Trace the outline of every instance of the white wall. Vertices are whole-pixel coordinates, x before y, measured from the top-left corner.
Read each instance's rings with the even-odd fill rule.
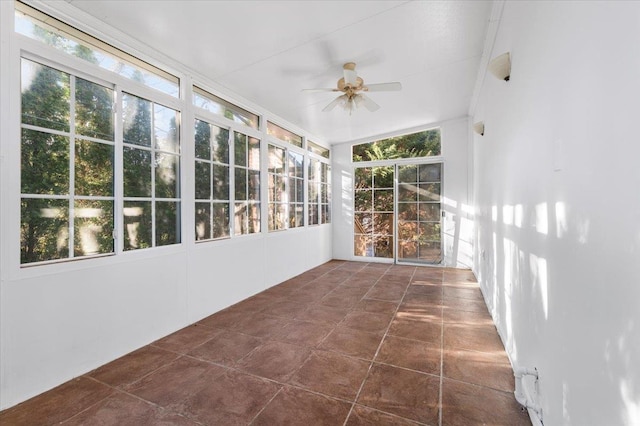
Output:
[[[440,126],[442,134],[442,149],[444,166],[443,189],[443,203],[442,207],[446,214],[443,226],[443,235],[444,265],[463,268],[470,268],[472,264],[473,246],[473,218],[470,206],[469,155],[469,126],[467,117],[434,124],[429,127]],[[333,255],[335,259],[356,260],[354,255],[353,228],[353,166],[351,162],[351,144],[333,145],[332,152],[333,219]]]
[[[485,137],[474,135],[474,189],[477,233],[475,270],[491,312],[514,365],[539,368],[544,425],[640,425],[640,181],[638,127],[640,108],[640,2],[506,2],[491,57],[510,50],[513,64],[509,83],[486,75],[473,121],[485,121]]]
[[[73,378],[280,282],[330,260],[332,256],[332,225],[324,225],[292,230],[235,237],[231,239],[195,244],[193,240],[193,180],[183,177],[183,244],[156,248],[98,258],[19,268],[19,193],[20,169],[19,145],[20,97],[19,50],[12,33],[13,2],[0,1],[0,53],[1,57],[0,100],[0,230],[0,389],[0,409],[4,409]],[[183,172],[188,176],[193,156],[183,155]],[[251,110],[284,123],[257,107]],[[190,82],[187,70],[182,70],[183,81]],[[100,27],[99,21],[84,24]],[[263,187],[263,200],[268,191]]]

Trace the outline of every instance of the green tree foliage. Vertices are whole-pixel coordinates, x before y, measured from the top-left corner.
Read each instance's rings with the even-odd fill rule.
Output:
[[[375,142],[357,145],[353,146],[353,162],[368,161],[373,161],[403,158],[411,158],[440,155],[441,150],[440,129],[433,129],[412,134],[380,140]]]

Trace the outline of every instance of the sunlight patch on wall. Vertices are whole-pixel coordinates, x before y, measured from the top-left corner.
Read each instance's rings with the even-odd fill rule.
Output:
[[[492,206],[492,220],[493,222],[497,222],[498,210],[497,206],[493,205],[495,206]]]
[[[510,205],[504,205],[503,208],[503,223],[506,225],[513,225],[514,221],[514,206]]]
[[[566,211],[566,206],[564,202],[556,202],[555,205],[556,227],[556,235],[558,239],[562,238],[567,234],[568,228],[567,218]]]
[[[532,277],[532,283],[539,288],[543,311],[544,313],[545,319],[548,319],[548,284],[547,263],[546,259],[537,256],[531,253],[529,256],[530,269]]]
[[[514,223],[517,228],[522,228],[523,218],[523,208],[522,204],[518,204],[515,206],[514,215]]]
[[[540,203],[535,206],[535,227],[537,232],[544,235],[548,235],[548,221],[547,204],[545,201],[544,203]]]
[[[634,395],[633,386],[634,386],[631,380],[623,379],[621,382],[621,393],[626,412],[625,411],[626,420],[626,424],[632,425],[636,425],[640,424],[640,402],[637,398],[637,395]]]

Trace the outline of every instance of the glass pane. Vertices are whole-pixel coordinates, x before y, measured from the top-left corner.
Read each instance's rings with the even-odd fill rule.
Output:
[[[310,182],[308,189],[308,192],[309,202],[318,202],[319,191],[318,190],[318,186],[316,183]]]
[[[303,180],[301,179],[296,179],[296,202],[301,203],[305,202],[304,201],[304,195]]]
[[[409,165],[407,166],[399,166],[398,171],[399,177],[398,175],[399,182],[406,183],[417,183],[418,172],[417,174],[418,167],[415,165]]]
[[[373,167],[374,183],[374,188],[394,188],[394,167]]]
[[[399,257],[406,259],[413,259],[417,258],[417,251],[418,243],[413,240],[402,240],[398,242],[399,248]]]
[[[398,216],[399,220],[408,221],[416,221],[418,216],[418,211],[416,203],[398,203]]]
[[[260,170],[260,140],[255,138],[249,137],[249,143],[248,168],[255,170]]]
[[[211,130],[210,125],[206,122],[199,120],[195,120],[195,157],[199,159],[207,160],[211,160]]]
[[[246,158],[247,142],[247,136],[241,133],[235,132],[235,154],[234,152],[235,164],[237,166],[246,166],[247,164]]]
[[[151,197],[151,152],[146,150],[139,149],[128,147],[123,147],[124,163],[124,197]]]
[[[374,211],[393,211],[393,190],[374,190]]]
[[[288,179],[289,182],[287,194],[287,201],[291,203],[295,202],[296,200],[296,179],[294,178],[286,178],[284,179]]]
[[[360,256],[371,257],[374,255],[373,246],[373,238],[367,235],[357,235],[357,233],[354,237],[354,256]]]
[[[365,191],[360,190],[355,192],[355,196],[354,205],[355,211],[371,211],[373,207],[372,204],[372,196],[373,190],[363,190]]]
[[[309,225],[315,225],[319,223],[319,205],[317,204],[309,204],[308,207],[308,217]]]
[[[230,234],[229,209],[229,203],[213,203],[213,238],[219,238],[228,237]]]
[[[419,203],[418,207],[419,211],[419,221],[440,221],[440,203]]]
[[[318,160],[310,159],[308,166],[308,180],[310,183],[315,181],[319,181],[320,175],[320,163]]]
[[[414,184],[408,184],[398,184],[398,202],[417,202],[418,187]]]
[[[420,182],[441,182],[441,164],[439,163],[437,164],[427,164],[419,166],[419,172]]]
[[[25,59],[21,59],[21,93],[22,123],[62,131],[69,131],[70,117],[70,75],[49,67]]]
[[[420,222],[419,227],[419,239],[421,242],[425,242],[440,241],[441,238],[440,223]]]
[[[256,233],[260,232],[261,227],[260,222],[260,203],[248,203],[248,229],[249,233]]]
[[[202,240],[206,240],[211,238],[211,208],[210,203],[195,203],[195,235],[196,241]]]
[[[355,189],[367,189],[373,187],[372,176],[372,170],[369,168],[355,168],[355,181],[354,185]]]
[[[269,165],[268,172],[273,173],[284,174],[285,154],[285,150],[281,148],[276,147],[272,145],[268,145],[268,151]]]
[[[160,246],[180,243],[180,220],[179,203],[173,202],[156,202],[156,246]]]
[[[278,230],[285,229],[287,221],[286,209],[284,204],[277,203],[273,203],[269,205],[270,221],[270,230]]]
[[[156,188],[155,196],[159,198],[178,198],[180,193],[179,190],[179,176],[178,172],[179,160],[179,156],[160,152],[156,152],[155,182]]]
[[[74,208],[75,212],[74,225],[74,256],[83,256],[110,253],[114,252],[114,243],[113,234],[114,222],[113,201],[83,200],[76,200]]]
[[[211,125],[212,133],[212,137],[211,141],[212,145],[212,160],[222,163],[227,164],[229,163],[229,130],[218,127]]]
[[[151,202],[137,202],[125,201],[123,205],[124,227],[124,251],[128,250],[148,248],[152,246],[152,229],[151,206]]]
[[[324,203],[328,203],[330,199],[330,196],[329,185],[323,184],[320,186],[321,194],[321,202]]]
[[[308,140],[307,143],[307,149],[311,152],[315,154],[319,155],[325,158],[330,158],[330,150],[314,143],[314,142]]]
[[[394,235],[393,220],[393,213],[373,213],[373,220],[374,225],[373,234]]]
[[[374,257],[390,258],[394,257],[393,256],[393,237],[389,237],[375,236],[374,239]]]
[[[55,194],[60,195],[69,193],[69,138],[31,130],[23,129],[21,145],[21,193],[26,194]]]
[[[399,238],[403,240],[413,240],[418,234],[418,222],[409,222],[401,221],[398,225]]]
[[[179,152],[179,145],[178,112],[172,109],[156,104],[154,104],[154,125],[155,147],[159,150],[172,152],[176,153]]]
[[[439,242],[431,242],[427,243],[423,243],[418,245],[418,253],[417,257],[430,263],[440,263],[442,258],[441,245]]]
[[[373,229],[373,219],[371,213],[356,213],[354,216],[354,233],[359,234],[368,234],[372,233]]]
[[[244,202],[242,203],[235,203],[234,210],[234,234],[237,235],[248,234],[248,203]]]
[[[211,190],[211,164],[207,162],[195,161],[195,199],[208,200],[212,197]]]
[[[235,168],[235,200],[247,200],[247,170],[243,168]]]
[[[324,204],[321,206],[322,214],[321,223],[330,223],[331,221],[331,208],[329,204]]]
[[[113,196],[114,192],[114,187],[113,183],[114,175],[114,146],[100,143],[78,140],[76,140],[75,147],[75,195],[102,196]]]
[[[363,144],[354,145],[352,148],[352,159],[354,162],[361,161],[372,161],[393,159],[400,158],[409,158],[433,156],[440,155],[441,151],[440,134],[440,129],[436,128],[416,133],[391,138]]]
[[[249,170],[249,180],[248,182],[249,200],[258,201],[260,200],[260,170]]]
[[[223,99],[213,95],[197,87],[194,87],[193,101],[194,105],[207,110],[215,114],[223,116],[234,121],[234,122],[243,124],[253,128],[257,129],[259,124],[259,119],[258,115],[254,114],[239,107]]]
[[[69,257],[69,233],[68,200],[29,199],[23,198],[21,202],[21,264],[64,258]]]
[[[213,200],[229,200],[229,167],[227,166],[213,164]],[[237,172],[243,169],[236,169],[236,173]],[[236,180],[236,186],[238,183]]]
[[[289,151],[288,154],[288,175],[294,177],[303,178],[303,161],[304,157],[302,155]]]
[[[440,201],[440,183],[430,183],[426,184],[419,184],[419,201]]]
[[[294,207],[295,215],[294,213],[295,219],[295,223],[294,227],[299,227],[304,226],[304,205],[302,204],[296,204]]]
[[[109,141],[114,141],[113,90],[107,88],[80,78],[76,78],[76,87],[75,130],[79,134]]]
[[[302,147],[302,137],[275,124],[268,121],[267,124],[267,133],[272,136],[276,137],[276,138],[299,147]]]
[[[152,126],[151,102],[141,98],[124,93],[123,98],[124,143],[134,144],[149,147],[151,146]]]

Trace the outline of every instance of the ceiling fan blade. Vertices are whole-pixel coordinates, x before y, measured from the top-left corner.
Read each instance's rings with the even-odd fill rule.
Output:
[[[355,70],[355,68],[356,64],[352,62],[347,62],[349,63],[345,63],[343,67],[344,77],[345,84],[348,84],[352,86],[356,86],[357,84],[357,74]]]
[[[328,112],[332,110],[342,102],[346,101],[347,97],[346,95],[343,95],[339,96],[330,103],[324,108],[323,107],[322,112]]]
[[[391,82],[387,83],[371,84],[364,86],[366,87],[362,90],[373,92],[371,91],[398,91],[402,89],[402,86],[400,82]]]
[[[380,107],[380,106],[369,98],[362,94],[360,94],[356,96],[358,96],[359,100],[358,104],[362,104],[365,108],[371,112],[373,112],[381,108]]]
[[[332,92],[339,91],[338,89],[332,88],[316,88],[312,89],[302,89],[303,92],[307,92],[311,93],[318,92]]]

